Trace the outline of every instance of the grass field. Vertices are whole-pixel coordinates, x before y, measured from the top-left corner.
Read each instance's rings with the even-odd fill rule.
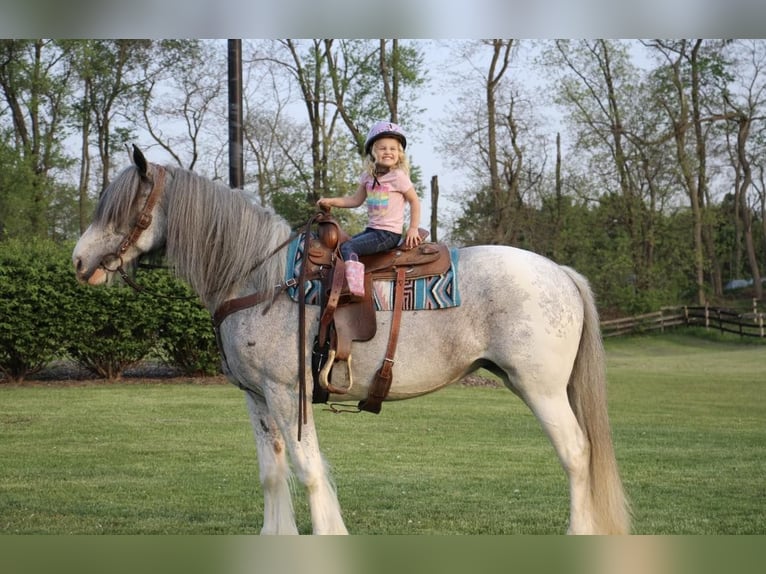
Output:
[[[0,534],[257,534],[262,522],[262,503],[255,452],[241,392],[230,385],[203,385],[191,381],[187,384],[152,384],[0,386]],[[565,532],[568,518],[568,493],[564,474],[536,420],[516,397],[503,388],[455,386],[416,400],[385,404],[381,415],[330,413],[322,406],[314,406],[324,453],[332,466],[347,527],[354,534],[544,534]],[[607,340],[610,407],[616,451],[635,514],[634,531],[640,534],[766,534],[766,347],[677,335]],[[296,513],[300,532],[310,532],[310,520],[301,488],[296,489]]]

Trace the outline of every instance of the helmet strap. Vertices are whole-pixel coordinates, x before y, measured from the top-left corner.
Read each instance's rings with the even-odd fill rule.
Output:
[[[384,175],[390,171],[390,168],[376,163],[375,166],[375,171],[373,177],[373,187],[379,187],[380,183],[376,177],[380,175]]]

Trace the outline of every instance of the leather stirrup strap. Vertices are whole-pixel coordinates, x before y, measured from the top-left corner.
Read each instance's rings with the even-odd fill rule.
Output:
[[[337,257],[333,271],[330,290],[328,296],[320,321],[319,332],[319,341],[320,347],[324,345],[327,338],[329,327],[333,320],[345,279],[345,264],[341,257]]]
[[[392,370],[399,333],[402,313],[404,302],[405,268],[399,267],[396,276],[394,308],[386,355],[383,364],[376,373],[366,400],[360,402],[357,408],[376,414],[380,412],[382,402],[388,395],[392,381]]]

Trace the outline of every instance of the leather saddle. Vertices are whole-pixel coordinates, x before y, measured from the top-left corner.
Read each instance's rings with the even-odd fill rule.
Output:
[[[380,402],[387,396],[391,381],[391,371],[402,312],[404,286],[407,281],[446,273],[451,265],[449,248],[442,244],[426,242],[411,249],[400,246],[391,250],[359,257],[365,268],[364,280],[365,292],[363,298],[350,294],[345,278],[345,264],[340,256],[339,246],[350,237],[328,213],[322,212],[315,217],[317,232],[310,236],[302,276],[308,280],[318,279],[323,283],[319,330],[312,357],[312,372],[314,376],[314,402],[326,402],[329,394],[346,394],[353,385],[351,366],[351,342],[356,341],[367,341],[375,336],[377,329],[373,282],[380,280],[396,281],[392,323],[387,352],[382,366],[376,375],[367,400],[360,403],[360,409],[376,413],[380,411]],[[331,384],[331,370],[340,360],[346,363],[348,386],[340,388]],[[420,228],[421,241],[428,236],[428,232]]]

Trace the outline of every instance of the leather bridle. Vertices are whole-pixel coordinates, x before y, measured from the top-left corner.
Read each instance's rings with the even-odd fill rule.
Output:
[[[154,176],[152,179],[152,188],[142,209],[137,218],[136,222],[130,232],[125,236],[118,249],[115,253],[106,254],[102,259],[99,266],[109,272],[119,272],[124,278],[126,274],[123,269],[123,256],[131,246],[135,245],[142,234],[152,223],[152,212],[164,189],[166,171],[164,167],[158,165],[154,165]]]

